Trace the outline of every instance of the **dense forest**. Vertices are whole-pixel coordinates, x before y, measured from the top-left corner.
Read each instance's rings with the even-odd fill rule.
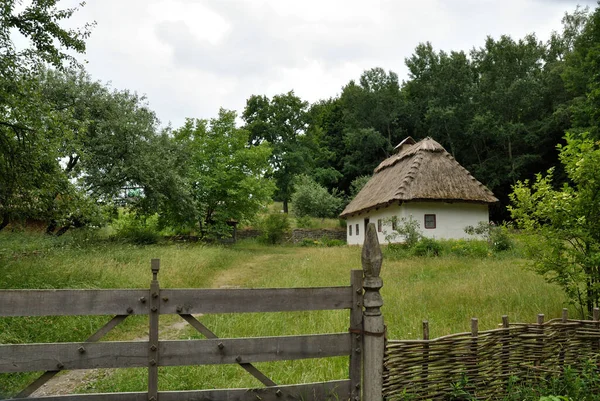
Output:
[[[189,118],[182,127],[163,127],[143,96],[93,80],[71,54],[84,51],[91,26],[74,31],[60,27],[77,9],[58,10],[55,1],[36,2],[17,13],[14,0],[0,8],[0,230],[12,222],[43,221],[49,234],[60,235],[71,228],[103,225],[125,207],[140,218],[157,214],[163,226],[195,228],[202,233],[222,231],[229,220],[250,220],[271,199],[282,201],[286,212],[298,180],[310,180],[346,201],[380,161],[391,154],[394,146],[410,134],[415,140],[431,136],[501,200],[491,213],[494,221],[509,219],[506,209],[514,185],[554,166],[557,186],[568,178],[559,169],[557,145],[563,143],[566,132],[600,138],[600,6],[593,11],[578,8],[564,16],[562,32],[554,32],[545,43],[533,33],[523,38],[480,38],[484,45],[468,51],[439,51],[430,43],[420,43],[405,61],[410,74],[402,83],[395,72],[373,67],[345,85],[339,95],[310,104],[292,91],[273,96],[251,95],[239,116],[244,123],[239,126],[237,112],[221,109],[215,119]],[[31,40],[31,47],[17,50],[10,33],[16,29]]]

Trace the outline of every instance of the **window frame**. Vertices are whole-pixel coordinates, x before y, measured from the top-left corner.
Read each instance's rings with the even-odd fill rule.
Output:
[[[424,228],[427,229],[436,229],[437,227],[437,221],[436,214],[424,214]],[[433,226],[428,226],[428,223],[427,218],[429,217],[433,217]]]
[[[356,223],[356,235],[358,236],[360,235],[359,230],[359,223]]]
[[[377,230],[378,232],[382,232],[382,228],[383,224],[382,219],[378,219],[377,222]]]
[[[348,226],[349,230],[348,232],[348,236],[352,236],[353,235],[352,232],[352,226],[354,225],[350,224]]]

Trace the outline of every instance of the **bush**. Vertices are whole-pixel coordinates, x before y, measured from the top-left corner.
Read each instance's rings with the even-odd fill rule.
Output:
[[[116,232],[113,236],[115,239],[138,245],[147,245],[157,243],[161,238],[158,227],[158,218],[156,215],[148,217],[142,216],[122,210],[120,210],[118,219],[113,222],[112,227]]]
[[[462,257],[473,257],[482,258],[487,257],[490,253],[489,247],[487,242],[480,240],[467,240],[462,239],[458,240],[451,240],[445,241],[445,251],[449,254]]]
[[[412,247],[412,253],[416,256],[439,256],[442,251],[442,246],[439,242],[434,239],[423,237]]]
[[[385,239],[388,243],[396,240],[400,237],[404,240],[403,243],[410,248],[417,244],[423,236],[420,229],[420,225],[411,215],[408,219],[404,218],[399,219],[395,216],[388,220],[396,227],[389,233],[386,232]]]
[[[312,218],[309,216],[304,216],[300,217],[296,217],[296,226],[299,228],[314,228],[316,225]]]
[[[482,221],[476,227],[470,226],[465,227],[465,232],[470,235],[480,236],[488,242],[490,248],[495,252],[506,251],[512,249],[514,245],[508,233],[508,228],[504,225],[496,226],[495,224]]]
[[[325,187],[323,187],[306,175],[298,176],[297,182],[295,186],[296,190],[292,196],[292,202],[294,206],[294,214],[298,217],[310,216],[320,218],[331,218],[336,217],[343,207],[344,201],[338,193],[334,193],[330,194]]]
[[[284,213],[274,213],[264,216],[259,222],[259,228],[262,233],[258,240],[261,242],[267,244],[277,244],[282,242],[286,233],[290,230],[290,225],[288,215]]]

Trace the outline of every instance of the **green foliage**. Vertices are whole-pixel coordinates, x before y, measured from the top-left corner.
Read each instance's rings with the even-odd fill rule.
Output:
[[[76,12],[78,8],[56,9],[57,0],[31,2],[22,8],[19,1],[7,0],[0,8],[0,229],[4,228],[12,219],[27,218],[46,218],[48,208],[54,200],[56,188],[69,186],[67,179],[62,173],[57,161],[61,155],[59,151],[63,140],[62,131],[65,127],[63,113],[46,100],[38,82],[38,75],[46,64],[63,69],[65,61],[77,65],[71,51],[81,53],[85,51],[85,40],[88,36],[91,25],[86,25],[83,30],[67,29],[60,26]],[[20,36],[24,37],[28,47],[18,49],[13,42],[13,38]]]
[[[185,198],[190,202],[189,209],[193,211],[193,220],[199,223],[201,235],[205,237],[221,237],[229,232],[227,222],[232,220],[240,221],[253,219],[270,199],[274,188],[274,184],[263,176],[269,171],[268,160],[271,153],[271,147],[266,143],[248,147],[249,132],[236,127],[236,112],[221,109],[218,117],[209,121],[188,119],[183,127],[173,132],[175,143],[182,153],[187,169],[183,174],[185,185],[189,192]],[[162,210],[172,215],[176,213],[177,209],[185,205],[171,201],[164,204]],[[188,220],[186,224],[191,225],[192,221]]]
[[[308,131],[308,104],[291,91],[285,94],[275,95],[271,100],[265,96],[251,96],[247,101],[242,117],[246,124],[244,128],[249,132],[248,143],[255,146],[259,146],[268,143],[272,149],[269,161],[272,168],[269,175],[275,180],[277,190],[275,196],[277,200],[283,201],[284,212],[288,213],[288,203],[294,191],[294,180],[296,176],[306,171],[312,167],[314,154],[317,149],[314,144],[313,138]]]
[[[408,219],[404,217],[399,219],[395,216],[385,222],[388,223],[393,227],[395,223],[395,228],[385,234],[385,239],[388,243],[399,240],[407,247],[411,248],[419,242],[424,237],[420,229],[420,225],[418,221],[414,219],[411,214]]]
[[[294,207],[294,214],[298,217],[310,216],[320,218],[334,218],[340,213],[344,202],[340,195],[336,193],[331,194],[323,187],[317,183],[307,175],[300,175],[296,180],[295,187],[295,191],[292,196],[292,200]]]
[[[158,226],[158,216],[154,215],[149,217],[141,216],[135,213],[124,210],[120,210],[118,219],[112,223],[112,227],[115,231],[113,238],[118,240],[137,245],[146,245],[155,244],[161,239]]]
[[[306,215],[304,216],[296,217],[296,227],[301,228],[315,228],[316,226],[315,222],[310,216]]]
[[[283,241],[290,228],[290,224],[288,216],[286,213],[270,213],[261,218],[258,226],[262,233],[259,239],[262,243],[273,245],[280,243]]]
[[[487,241],[469,240],[460,239],[458,240],[450,240],[444,241],[444,254],[454,255],[460,257],[467,257],[484,258],[490,255],[489,247]]]
[[[345,241],[334,239],[332,239],[326,236],[324,236],[317,240],[308,238],[305,238],[298,244],[302,247],[334,247],[346,245]]]
[[[351,182],[350,191],[350,198],[353,199],[361,190],[367,183],[371,178],[371,176],[365,175],[356,178]]]
[[[528,233],[536,235],[542,241],[531,241],[529,249],[534,269],[549,281],[557,283],[563,288],[571,300],[580,304],[589,314],[600,301],[600,205],[600,182],[597,178],[598,168],[600,164],[600,142],[591,140],[584,134],[579,137],[568,133],[566,137],[567,145],[559,146],[561,162],[571,182],[556,190],[552,184],[554,169],[550,169],[545,177],[539,173],[531,186],[528,181],[517,183],[510,197],[513,205],[509,207],[512,216],[520,227]]]
[[[412,248],[412,253],[416,256],[439,256],[442,250],[442,247],[440,243],[434,239],[428,238],[423,236]]]
[[[487,241],[494,252],[500,252],[512,249],[514,245],[509,235],[509,228],[505,225],[498,226],[491,222],[490,223],[481,221],[476,227],[468,226],[464,229],[467,234],[481,237]]]

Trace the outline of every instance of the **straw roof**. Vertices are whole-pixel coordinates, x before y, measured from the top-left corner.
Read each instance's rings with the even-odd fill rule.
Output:
[[[383,161],[374,171],[374,175],[357,195],[341,213],[340,217],[345,217],[379,207],[383,207],[396,202],[419,201],[445,201],[482,203],[487,204],[499,201],[489,189],[477,180],[450,155],[439,143],[429,137],[415,143],[409,136],[396,147],[397,153]]]

